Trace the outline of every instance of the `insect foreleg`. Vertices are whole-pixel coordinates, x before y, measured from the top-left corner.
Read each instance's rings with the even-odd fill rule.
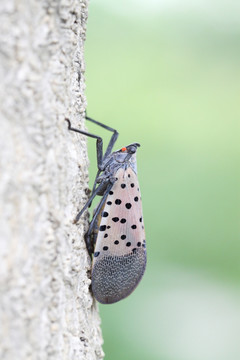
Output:
[[[86,115],[86,120],[88,120],[108,130],[113,132],[113,135],[112,135],[106,150],[103,156],[103,160],[110,154],[117,139],[119,134],[118,133],[116,130],[110,127],[95,120],[87,116]]]
[[[85,135],[89,137],[94,138],[98,141],[96,141],[97,155],[97,159],[98,169],[101,170],[102,170],[103,154],[103,142],[102,138],[98,136],[72,127],[69,119],[65,118],[68,124],[68,130],[72,131]]]
[[[111,152],[116,141],[118,137],[118,132],[114,129],[91,118],[86,115],[86,120],[88,120],[104,128],[105,129],[113,132],[113,135],[112,135],[106,150],[103,156],[102,157],[102,164],[104,167],[104,161]],[[97,178],[98,178],[100,174],[102,169],[99,168],[99,165],[98,168],[99,169],[96,175],[93,186],[92,193],[94,192],[97,185]],[[98,147],[99,146],[97,142],[97,154],[102,151],[102,147],[100,150]],[[91,203],[88,205],[91,206]]]

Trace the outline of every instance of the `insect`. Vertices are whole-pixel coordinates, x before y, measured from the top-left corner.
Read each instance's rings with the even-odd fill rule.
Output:
[[[136,143],[131,144],[116,151],[112,152],[113,147],[118,137],[118,132],[110,127],[90,118],[86,115],[86,120],[90,121],[112,132],[113,132],[105,153],[103,153],[103,142],[101,137],[72,127],[69,119],[65,119],[68,123],[68,129],[70,130],[96,139],[97,151],[97,163],[98,169],[91,194],[85,205],[76,217],[74,222],[77,223],[80,218],[85,211],[91,204],[96,195],[102,196],[101,200],[94,211],[92,219],[89,225],[89,229],[85,235],[85,240],[88,251],[91,257],[93,254],[92,269],[92,291],[94,296],[100,303],[109,304],[117,302],[128,296],[136,287],[140,281],[144,273],[146,266],[146,252],[145,235],[142,211],[140,190],[137,176],[136,157],[136,152],[140,144]]]

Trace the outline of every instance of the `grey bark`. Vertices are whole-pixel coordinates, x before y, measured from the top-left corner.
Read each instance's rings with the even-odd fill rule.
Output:
[[[0,360],[68,359],[67,360],[103,359],[102,340],[97,306],[89,291],[90,280],[88,276],[90,265],[90,261],[83,239],[83,234],[87,227],[86,218],[81,220],[79,226],[71,224],[75,215],[87,199],[86,190],[88,186],[88,161],[85,137],[68,132],[64,117],[69,117],[75,126],[84,127],[83,117],[86,106],[84,78],[84,66],[83,49],[85,37],[87,14],[87,0],[65,0],[55,1],[41,0],[19,1],[9,0],[0,2],[0,112],[1,116],[0,145],[0,337]]]

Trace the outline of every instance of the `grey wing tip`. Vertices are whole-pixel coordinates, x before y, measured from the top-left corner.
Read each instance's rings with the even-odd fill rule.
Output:
[[[132,293],[139,283],[144,273],[146,266],[146,250],[142,248],[132,253],[121,256],[105,256],[99,259],[94,265],[92,273],[92,290],[95,297],[101,304],[111,304],[119,301],[125,298]]]

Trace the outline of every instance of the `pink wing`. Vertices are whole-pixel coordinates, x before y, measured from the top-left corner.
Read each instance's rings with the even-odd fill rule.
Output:
[[[106,200],[105,206],[103,210],[95,250],[95,254],[97,253],[99,257],[108,253],[115,255],[124,255],[132,252],[134,248],[145,247],[145,235],[142,211],[141,196],[137,176],[131,168],[125,170],[121,168],[116,174],[117,180],[115,183]]]
[[[135,173],[130,167],[126,170],[121,168],[117,171],[116,176],[117,180],[114,184],[111,191],[108,196],[102,212],[94,255],[92,273],[92,291],[97,300],[102,303],[114,303],[126,297],[135,289],[142,277],[145,270],[146,264],[145,234],[142,213],[141,199],[138,181]]]

